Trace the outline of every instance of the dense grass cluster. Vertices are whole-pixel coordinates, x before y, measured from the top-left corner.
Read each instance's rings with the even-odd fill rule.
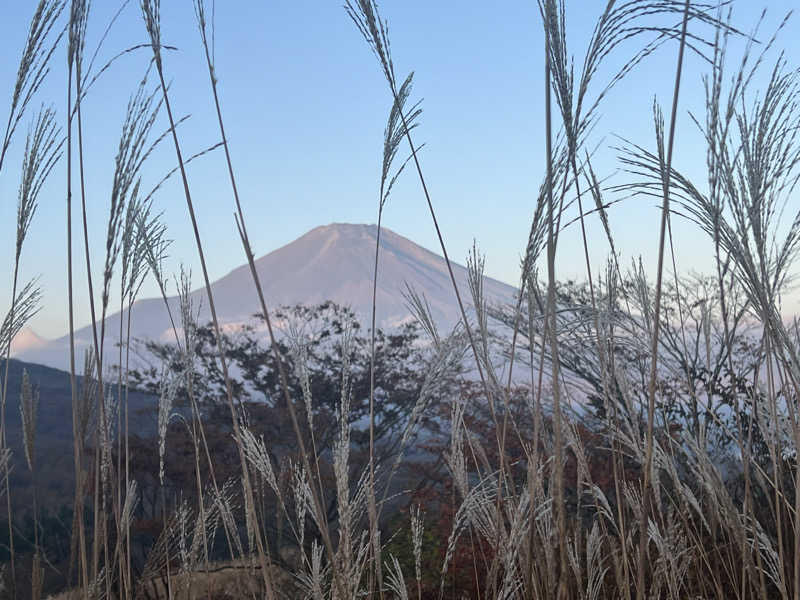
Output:
[[[468,259],[468,299],[457,284],[414,138],[421,107],[411,102],[413,77],[396,75],[387,27],[374,0],[346,0],[344,8],[380,64],[391,106],[383,142],[377,216],[372,320],[363,337],[355,320],[334,311],[324,341],[308,331],[308,313],[280,314],[281,336],[258,276],[225,129],[212,48],[213,30],[204,0],[193,0],[221,140],[235,220],[267,336],[235,340],[220,328],[186,164],[201,154],[185,155],[169,90],[170,63],[161,34],[160,0],[140,0],[146,39],[150,60],[128,104],[115,161],[100,280],[93,280],[86,203],[82,102],[106,69],[84,59],[89,0],[40,0],[33,16],[12,94],[0,158],[0,177],[7,175],[6,153],[56,57],[66,50],[69,86],[65,112],[45,106],[31,119],[20,176],[11,305],[0,331],[4,365],[0,414],[0,469],[7,535],[0,590],[11,597],[41,599],[46,589],[79,598],[242,597],[337,599],[474,597],[542,599],[800,598],[800,415],[800,325],[787,323],[778,310],[800,252],[800,220],[795,189],[800,173],[800,78],[781,56],[771,66],[765,61],[777,39],[745,34],[731,24],[729,3],[670,0],[610,0],[602,5],[582,63],[574,63],[567,39],[565,0],[540,0],[546,161],[525,249],[515,305],[489,307],[483,293],[483,258],[476,248]],[[37,495],[37,389],[26,375],[21,390],[8,389],[11,342],[37,309],[40,294],[35,281],[23,284],[20,262],[43,184],[62,159],[66,164],[67,257],[74,473],[68,565],[57,570],[48,558],[47,522]],[[397,179],[406,169],[418,178],[447,266],[462,320],[452,331],[440,331],[421,292],[409,288],[407,299],[419,329],[393,337],[375,329],[382,212]],[[603,185],[586,142],[608,92],[662,45],[676,52],[674,90],[668,120],[653,102],[654,144],[620,149],[625,182]],[[212,322],[198,325],[188,272],[178,274],[179,312],[166,300],[170,275],[162,267],[170,243],[155,200],[165,178],[180,176]],[[149,348],[162,362],[146,375],[131,368],[131,312],[118,323],[118,354],[108,347],[107,314],[132,307],[147,276],[155,278],[172,325],[173,345]],[[689,51],[706,58],[706,114],[692,115],[706,145],[706,181],[692,181],[672,165],[684,59]],[[655,281],[649,281],[640,262],[623,266],[612,235],[612,203],[631,194],[655,198],[661,205]],[[690,219],[714,247],[714,271],[705,277],[681,278],[675,267],[671,219]],[[6,403],[19,390],[25,459],[33,484],[32,504],[24,510],[11,494]],[[85,260],[94,344],[79,372],[74,336],[74,260]],[[556,271],[559,237],[568,225],[580,225],[586,271],[584,284],[560,283]],[[150,441],[129,431],[128,393],[135,381],[158,393],[157,433]],[[151,189],[143,182],[142,167],[159,144],[173,145],[177,166]],[[607,236],[609,260],[598,273],[583,224],[598,218]],[[731,69],[728,44],[742,38],[746,50]],[[77,214],[83,246],[73,256],[73,220]],[[602,82],[609,56],[622,66]],[[258,405],[248,400],[259,391],[268,399]]]

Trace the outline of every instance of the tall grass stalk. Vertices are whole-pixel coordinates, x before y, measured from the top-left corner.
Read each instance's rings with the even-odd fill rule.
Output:
[[[290,395],[284,363],[277,344],[263,290],[255,265],[255,260],[249,238],[236,184],[229,146],[225,132],[217,87],[217,79],[209,43],[204,0],[195,0],[195,10],[202,41],[213,94],[218,123],[225,153],[227,166],[236,208],[235,216],[238,231],[247,259],[249,268],[257,293],[262,316],[266,323],[272,350],[278,370],[281,388],[298,444],[305,471],[309,476],[313,473],[308,451],[299,425],[293,400]],[[318,477],[317,483],[311,487],[313,502],[313,509],[320,527],[326,551],[332,563],[336,560],[326,515],[321,501],[323,481]],[[347,588],[340,580],[338,575],[333,573],[339,591]],[[206,281],[212,314],[214,310],[210,289],[206,275]],[[236,429],[236,417],[232,414]],[[242,469],[247,468],[242,460]],[[186,186],[187,202],[189,197]]]
[[[647,549],[647,521],[650,502],[651,471],[652,467],[656,385],[662,300],[662,282],[665,244],[670,205],[670,181],[680,85],[686,41],[690,2],[686,0],[677,63],[672,104],[665,170],[662,176],[664,190],[658,249],[658,259],[654,305],[653,332],[650,361],[650,370],[648,390],[647,436],[643,480],[643,492],[644,506],[640,516],[639,531],[640,539],[637,578],[637,600],[643,600],[645,596],[645,564]]]
[[[245,510],[248,511],[256,526],[254,498],[242,443],[239,421],[234,404],[223,339],[221,334],[202,245],[186,173],[164,76],[161,48],[160,0],[142,0],[141,6],[146,28],[150,39],[157,72],[160,80],[162,95],[167,113],[181,176],[185,197],[200,261],[207,295],[219,351],[219,358],[225,382],[228,402],[241,464],[245,497]],[[255,536],[262,575],[268,600],[275,600],[275,594],[270,569],[270,562],[259,530]]]
[[[60,149],[62,144],[59,140],[60,133],[55,123],[55,114],[51,109],[43,107],[29,130],[26,142],[22,167],[22,177],[19,188],[16,227],[16,238],[11,292],[12,302],[8,317],[12,328],[4,342],[3,351],[5,363],[0,401],[0,449],[7,445],[5,409],[7,400],[11,345],[16,331],[30,315],[30,309],[24,308],[22,314],[17,314],[17,297],[20,262],[24,243],[38,205],[38,197],[42,187],[60,157]],[[12,555],[12,581],[14,576],[13,561],[13,527],[8,472],[7,468],[4,474],[7,500],[9,531],[9,545]]]
[[[390,90],[394,106],[402,107],[391,56],[387,24],[381,19],[375,0],[346,0],[345,9],[377,59]],[[487,397],[497,432],[499,428],[495,410],[495,400],[494,387],[485,373],[473,332],[469,322],[431,199],[418,157],[419,148],[412,141],[410,123],[403,111],[398,110],[404,136],[408,143],[411,155],[426,201],[454,292],[478,373]],[[502,461],[504,455],[503,444],[498,433],[499,453]],[[505,476],[505,466],[501,463],[498,487]]]
[[[544,6],[545,36],[545,109],[547,180],[547,276],[548,280],[547,295],[547,314],[550,350],[553,358],[553,370],[552,377],[554,442],[555,446],[553,471],[555,475],[553,500],[556,506],[556,521],[558,536],[559,563],[557,594],[559,600],[565,599],[568,591],[567,576],[568,560],[567,556],[566,513],[564,502],[564,483],[563,466],[564,452],[562,436],[563,432],[561,409],[561,390],[560,385],[555,296],[555,240],[556,220],[553,191],[553,147],[552,136],[550,24],[555,18],[556,6],[554,0],[548,0]]]
[[[151,141],[150,136],[161,106],[156,99],[157,89],[150,93],[146,92],[147,72],[129,102],[116,157],[106,237],[99,331],[99,348],[98,371],[102,371],[105,352],[106,315],[110,304],[110,288],[114,270],[122,253],[122,268],[120,298],[120,303],[139,286],[143,259],[139,252],[137,264],[131,263],[135,255],[133,235],[138,213],[142,210],[140,195],[140,169],[154,148],[164,136]],[[103,449],[102,492],[103,496],[102,503],[105,511],[107,489],[110,493],[116,529],[120,530],[122,505],[121,466],[121,452],[118,452],[118,462],[115,477],[111,456],[111,441],[106,433],[101,443]],[[122,321],[120,321],[119,373],[117,391],[117,408],[121,410],[122,400],[122,334]],[[108,415],[104,406],[101,410],[101,422],[104,432],[110,429],[115,415]],[[106,538],[104,545],[106,574],[113,568],[109,563],[109,543]],[[121,560],[113,567],[118,569],[120,581],[125,579]],[[129,269],[134,279],[127,282]],[[116,477],[117,485],[112,484]],[[117,422],[122,422],[118,415]]]
[[[38,203],[38,196],[42,186],[60,157],[59,131],[56,127],[54,112],[49,109],[42,108],[27,137],[22,170],[22,179],[19,191],[15,255],[12,288],[12,304],[9,314],[12,324],[15,318],[18,278],[23,245]],[[9,333],[5,350],[5,369],[3,378],[0,414],[0,448],[5,447],[6,439],[5,407],[7,398],[11,343],[13,339],[13,333]],[[13,530],[8,473],[6,468],[5,479],[7,498],[10,549],[12,554],[12,575],[13,571]],[[29,465],[33,473],[33,461],[29,460]],[[32,415],[29,409],[28,416]]]
[[[23,443],[26,461],[32,477],[33,503],[34,555],[31,576],[31,596],[33,600],[40,600],[43,581],[43,570],[40,565],[41,557],[39,512],[37,502],[36,457],[36,429],[39,400],[39,391],[34,389],[30,381],[27,370],[23,370],[22,387],[20,395],[20,408],[23,433]]]
[[[76,562],[72,551],[77,543],[79,556],[79,587],[87,593],[89,583],[86,550],[86,539],[83,515],[83,493],[82,438],[79,439],[79,401],[76,378],[74,322],[74,296],[72,246],[72,125],[73,116],[72,95],[73,86],[72,79],[76,58],[83,53],[85,27],[88,10],[85,0],[71,0],[68,26],[67,69],[67,105],[66,110],[67,130],[66,167],[67,283],[71,396],[73,427],[73,448],[75,491],[73,507],[75,515],[72,536],[70,566]]]
[[[151,205],[134,198],[128,204],[122,234],[119,318],[119,342],[117,395],[119,408],[117,417],[117,502],[129,503],[128,493],[131,488],[130,472],[129,429],[128,407],[129,399],[129,371],[131,316],[133,305],[147,274],[147,263],[145,247],[148,232],[139,228],[139,223],[147,224]],[[122,526],[122,522],[118,531],[118,539],[124,539],[124,546],[116,552],[119,561],[118,566],[122,595],[128,598],[131,594],[132,583],[130,576],[130,514]],[[128,307],[127,324],[127,335],[124,335],[124,310],[126,302]],[[121,517],[125,516],[122,512],[123,507],[118,507]],[[122,446],[123,436],[125,441],[124,452]],[[124,483],[125,497],[121,488]],[[123,360],[123,346],[125,355]]]
[[[399,90],[397,86],[390,50],[387,26],[380,16],[375,0],[346,0],[345,9],[375,55],[389,86],[394,105],[400,105]],[[417,174],[425,196],[427,205],[449,274],[461,315],[470,344],[480,378],[489,400],[490,406],[494,405],[494,395],[486,380],[475,341],[447,251],[417,154],[418,149],[411,137],[410,125],[405,115],[400,110],[400,118]]]
[[[375,477],[375,360],[376,315],[377,309],[377,289],[382,218],[384,206],[391,192],[393,185],[407,164],[410,157],[405,160],[392,176],[392,164],[405,132],[400,125],[400,115],[406,111],[405,105],[411,92],[413,73],[409,75],[399,89],[399,102],[393,104],[384,134],[383,155],[379,195],[372,291],[370,343],[369,424],[369,482],[368,511],[370,522],[370,535],[374,572],[377,578],[377,585],[381,598],[383,598],[382,560],[378,535],[378,516],[375,500],[376,496]],[[417,125],[416,121],[421,112],[418,102],[410,108],[406,121],[412,128]]]
[[[198,518],[200,525],[203,544],[203,564],[207,580],[206,596],[210,600],[211,596],[211,584],[209,576],[209,539],[206,524],[207,519],[204,498],[200,462],[199,435],[205,442],[205,437],[201,415],[193,390],[195,368],[194,359],[194,350],[196,342],[196,317],[193,311],[193,303],[191,297],[191,274],[181,266],[180,280],[176,281],[178,288],[183,336],[183,364],[188,396],[190,401],[192,412],[191,434],[195,461],[195,477],[199,502]],[[217,489],[216,479],[206,444],[205,444],[209,465],[209,471],[215,490]]]
[[[89,0],[77,0],[81,4],[75,8],[72,17],[79,19],[74,25],[75,39],[71,41],[70,46],[74,54],[73,58],[76,96],[74,109],[70,106],[69,111],[74,111],[77,117],[77,131],[78,165],[81,205],[81,215],[88,294],[94,349],[93,356],[97,363],[96,373],[98,380],[97,391],[99,395],[97,400],[100,416],[96,424],[94,448],[94,493],[93,504],[94,514],[92,542],[92,556],[90,577],[92,581],[97,581],[101,574],[99,565],[101,549],[105,547],[104,533],[106,529],[105,522],[101,523],[100,516],[105,514],[105,476],[101,474],[103,462],[101,458],[101,453],[105,447],[102,437],[107,430],[108,420],[105,409],[105,399],[106,391],[103,382],[103,374],[101,344],[98,339],[98,331],[90,251],[86,201],[86,189],[83,146],[82,105],[84,94],[82,86],[84,82],[85,39],[90,7]],[[109,593],[108,574],[104,570],[105,592]],[[104,564],[108,565],[107,549]]]
[[[0,174],[4,164],[7,152],[15,132],[27,108],[44,81],[49,71],[49,61],[64,31],[52,39],[51,34],[57,20],[65,4],[58,0],[40,0],[31,19],[17,73],[7,121],[0,149]],[[8,463],[3,472],[6,495],[9,536],[10,566],[12,584],[11,588],[12,594],[16,596],[16,570],[11,498],[8,477]],[[5,409],[7,394],[7,379],[9,364],[10,346],[13,336],[10,329],[6,343],[1,350],[6,358],[3,388],[0,403],[0,448],[6,448]],[[10,325],[15,322],[17,276],[20,245],[18,221],[17,240],[17,258],[15,262],[9,317]]]
[[[158,413],[158,445],[159,463],[158,476],[160,485],[162,516],[162,535],[168,539],[170,535],[170,525],[167,516],[167,504],[165,488],[165,463],[166,439],[169,422],[172,416],[172,409],[177,390],[178,378],[165,370],[161,374],[161,382],[159,394]],[[171,571],[171,563],[169,551],[169,543],[164,545],[164,563],[166,571],[167,592],[170,598],[173,594]]]

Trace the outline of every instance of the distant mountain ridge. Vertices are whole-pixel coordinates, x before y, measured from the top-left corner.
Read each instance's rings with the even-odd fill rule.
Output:
[[[73,491],[73,423],[70,373],[37,364],[26,363],[12,358],[9,363],[7,404],[5,408],[8,446],[12,450],[10,483],[16,510],[25,510],[31,501],[32,481],[25,457],[20,407],[20,394],[23,371],[27,371],[31,384],[39,393],[39,401],[36,423],[37,476],[40,482],[40,493],[44,498],[43,504],[53,508],[71,503]],[[128,395],[129,407],[129,429],[132,434],[144,437],[156,436],[157,430],[157,415],[158,399],[147,393],[131,390]],[[75,381],[80,391],[83,385],[83,377],[78,376]],[[5,373],[5,361],[0,358],[0,373]]]
[[[46,346],[50,342],[37,334],[34,330],[29,327],[25,327],[13,338],[11,346],[11,352],[15,355],[18,353],[41,348]]]
[[[330,300],[350,307],[366,323],[371,313],[373,268],[377,229],[375,225],[335,223],[314,228],[294,241],[255,260],[269,309],[284,305],[315,304]],[[399,325],[411,317],[402,294],[408,284],[425,295],[434,318],[442,327],[450,327],[458,321],[460,314],[444,258],[389,229],[381,228],[376,315],[378,326],[385,329]],[[222,326],[231,329],[251,321],[260,310],[248,265],[244,264],[211,284],[218,315]],[[172,340],[174,336],[162,298],[137,300],[132,309],[133,336],[142,339]],[[45,342],[29,331],[30,343],[18,344],[15,356],[22,360],[63,369],[68,368],[68,336]],[[515,288],[485,276],[483,290],[489,303],[507,303],[513,300]],[[120,314],[116,313],[106,317],[106,348],[113,348],[117,342]],[[465,303],[470,299],[466,267],[452,262],[455,277]],[[200,322],[210,320],[205,291],[202,287],[191,292],[195,305],[200,307]],[[92,344],[91,327],[78,329],[75,334],[78,356]],[[177,296],[168,299],[175,318],[179,315]],[[127,320],[127,309],[122,316]]]

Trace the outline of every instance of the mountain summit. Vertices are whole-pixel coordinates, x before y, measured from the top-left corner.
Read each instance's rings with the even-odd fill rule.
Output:
[[[293,242],[258,259],[256,265],[268,301],[273,306],[299,303],[313,304],[328,300],[350,307],[365,320],[371,313],[372,284],[377,226],[336,223],[315,228]],[[407,283],[426,295],[436,321],[444,325],[453,325],[458,320],[459,312],[444,258],[387,229],[382,227],[379,260],[377,297],[377,321],[380,327],[391,327],[408,319],[409,313],[402,295]],[[248,267],[244,265],[214,283],[215,300],[224,308],[223,312],[236,320],[248,317],[257,311],[256,297]],[[485,284],[487,298],[495,301],[512,299],[513,287],[487,277]],[[454,272],[462,292],[468,295],[466,268],[454,264]]]
[[[11,348],[11,353],[17,354],[46,347],[49,342],[45,339],[36,334],[34,330],[29,327],[25,327],[19,331],[12,341]]]
[[[316,304],[328,300],[350,307],[367,324],[371,312],[373,271],[377,225],[335,223],[314,228],[294,241],[259,258],[255,262],[269,308],[273,309],[281,305]],[[402,294],[408,284],[426,297],[435,320],[443,327],[453,326],[459,318],[459,310],[444,258],[383,227],[381,232],[377,295],[377,323],[380,328],[391,328],[409,319],[410,314]],[[248,266],[244,264],[211,284],[221,325],[232,328],[250,321],[259,310],[257,297]],[[133,337],[171,341],[172,334],[167,312],[160,298],[137,300],[132,309]],[[68,365],[68,336],[47,343],[19,349],[17,358],[63,369]],[[492,303],[511,302],[515,289],[488,276],[484,281],[485,298]],[[454,273],[465,303],[469,300],[466,268],[453,262]],[[196,306],[200,306],[200,322],[209,320],[205,290],[201,287],[191,293]],[[107,317],[107,348],[113,348],[117,340],[113,332],[119,329],[119,313]],[[79,350],[91,344],[91,327],[76,330],[76,344]],[[172,297],[169,302],[174,315],[179,315],[177,297]]]

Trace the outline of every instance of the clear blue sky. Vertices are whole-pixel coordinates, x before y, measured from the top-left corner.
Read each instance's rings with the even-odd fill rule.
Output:
[[[375,222],[382,134],[391,101],[373,56],[337,0],[278,0],[216,3],[216,59],[223,110],[245,211],[257,257],[289,242],[317,225],[333,222]],[[423,116],[415,137],[425,144],[423,165],[451,257],[463,263],[474,237],[487,256],[487,274],[514,285],[544,164],[542,37],[537,5],[533,0],[497,4],[471,1],[387,0],[379,4],[388,23],[397,74],[415,70],[415,98],[423,98]],[[143,74],[149,56],[144,49],[120,59],[95,86],[83,106],[91,238],[96,277],[100,277],[105,226],[114,158],[127,100]],[[165,58],[175,112],[192,117],[179,131],[187,154],[218,141],[212,98],[191,0],[164,0],[162,41],[180,48]],[[651,103],[655,95],[668,113],[677,47],[669,43],[606,97],[592,139],[599,176],[611,176],[617,167],[615,133],[652,148]],[[67,332],[66,303],[65,163],[60,163],[43,193],[24,254],[22,279],[40,275],[45,305],[32,324],[39,334],[52,338]],[[189,174],[213,280],[244,262],[232,215],[233,206],[222,154],[214,153],[191,164]],[[612,228],[625,262],[641,254],[649,268],[654,264],[659,213],[652,201],[628,200],[610,210]],[[705,156],[686,110],[702,113],[704,63],[691,56],[686,63],[674,165],[702,181]],[[386,226],[437,252],[438,246],[419,186],[411,171],[397,186],[384,214]],[[0,306],[4,312],[9,304],[16,199],[26,119],[0,176],[0,251],[10,258],[0,264]],[[0,25],[0,115],[5,115],[34,0],[7,3]],[[193,268],[199,285],[199,267],[178,180],[165,186],[157,199],[174,241],[169,267],[175,270],[182,261]],[[121,50],[146,40],[137,1],[127,4],[99,54],[101,63]],[[675,222],[679,271],[708,270],[712,265],[705,242],[694,226]],[[568,8],[569,35],[578,63],[602,2],[572,1]],[[53,103],[63,121],[66,98],[66,52],[63,45],[57,51],[48,79],[35,103]],[[576,226],[562,238],[558,269],[561,277],[581,277],[584,271],[579,232]],[[106,0],[94,0],[87,47],[91,53],[119,3]],[[175,164],[173,147],[164,143],[146,168],[146,183],[153,183]],[[797,19],[792,19],[778,42],[793,66],[800,66]],[[79,237],[75,245],[78,288],[77,326],[89,322]],[[608,251],[600,226],[593,220],[589,230],[594,270],[602,266]],[[760,2],[737,1],[733,22],[749,30],[763,6]],[[764,31],[772,32],[794,1],[769,1]],[[608,65],[618,67],[635,47],[628,44]],[[148,282],[142,295],[155,295],[155,286]],[[796,294],[787,308],[799,313]]]

